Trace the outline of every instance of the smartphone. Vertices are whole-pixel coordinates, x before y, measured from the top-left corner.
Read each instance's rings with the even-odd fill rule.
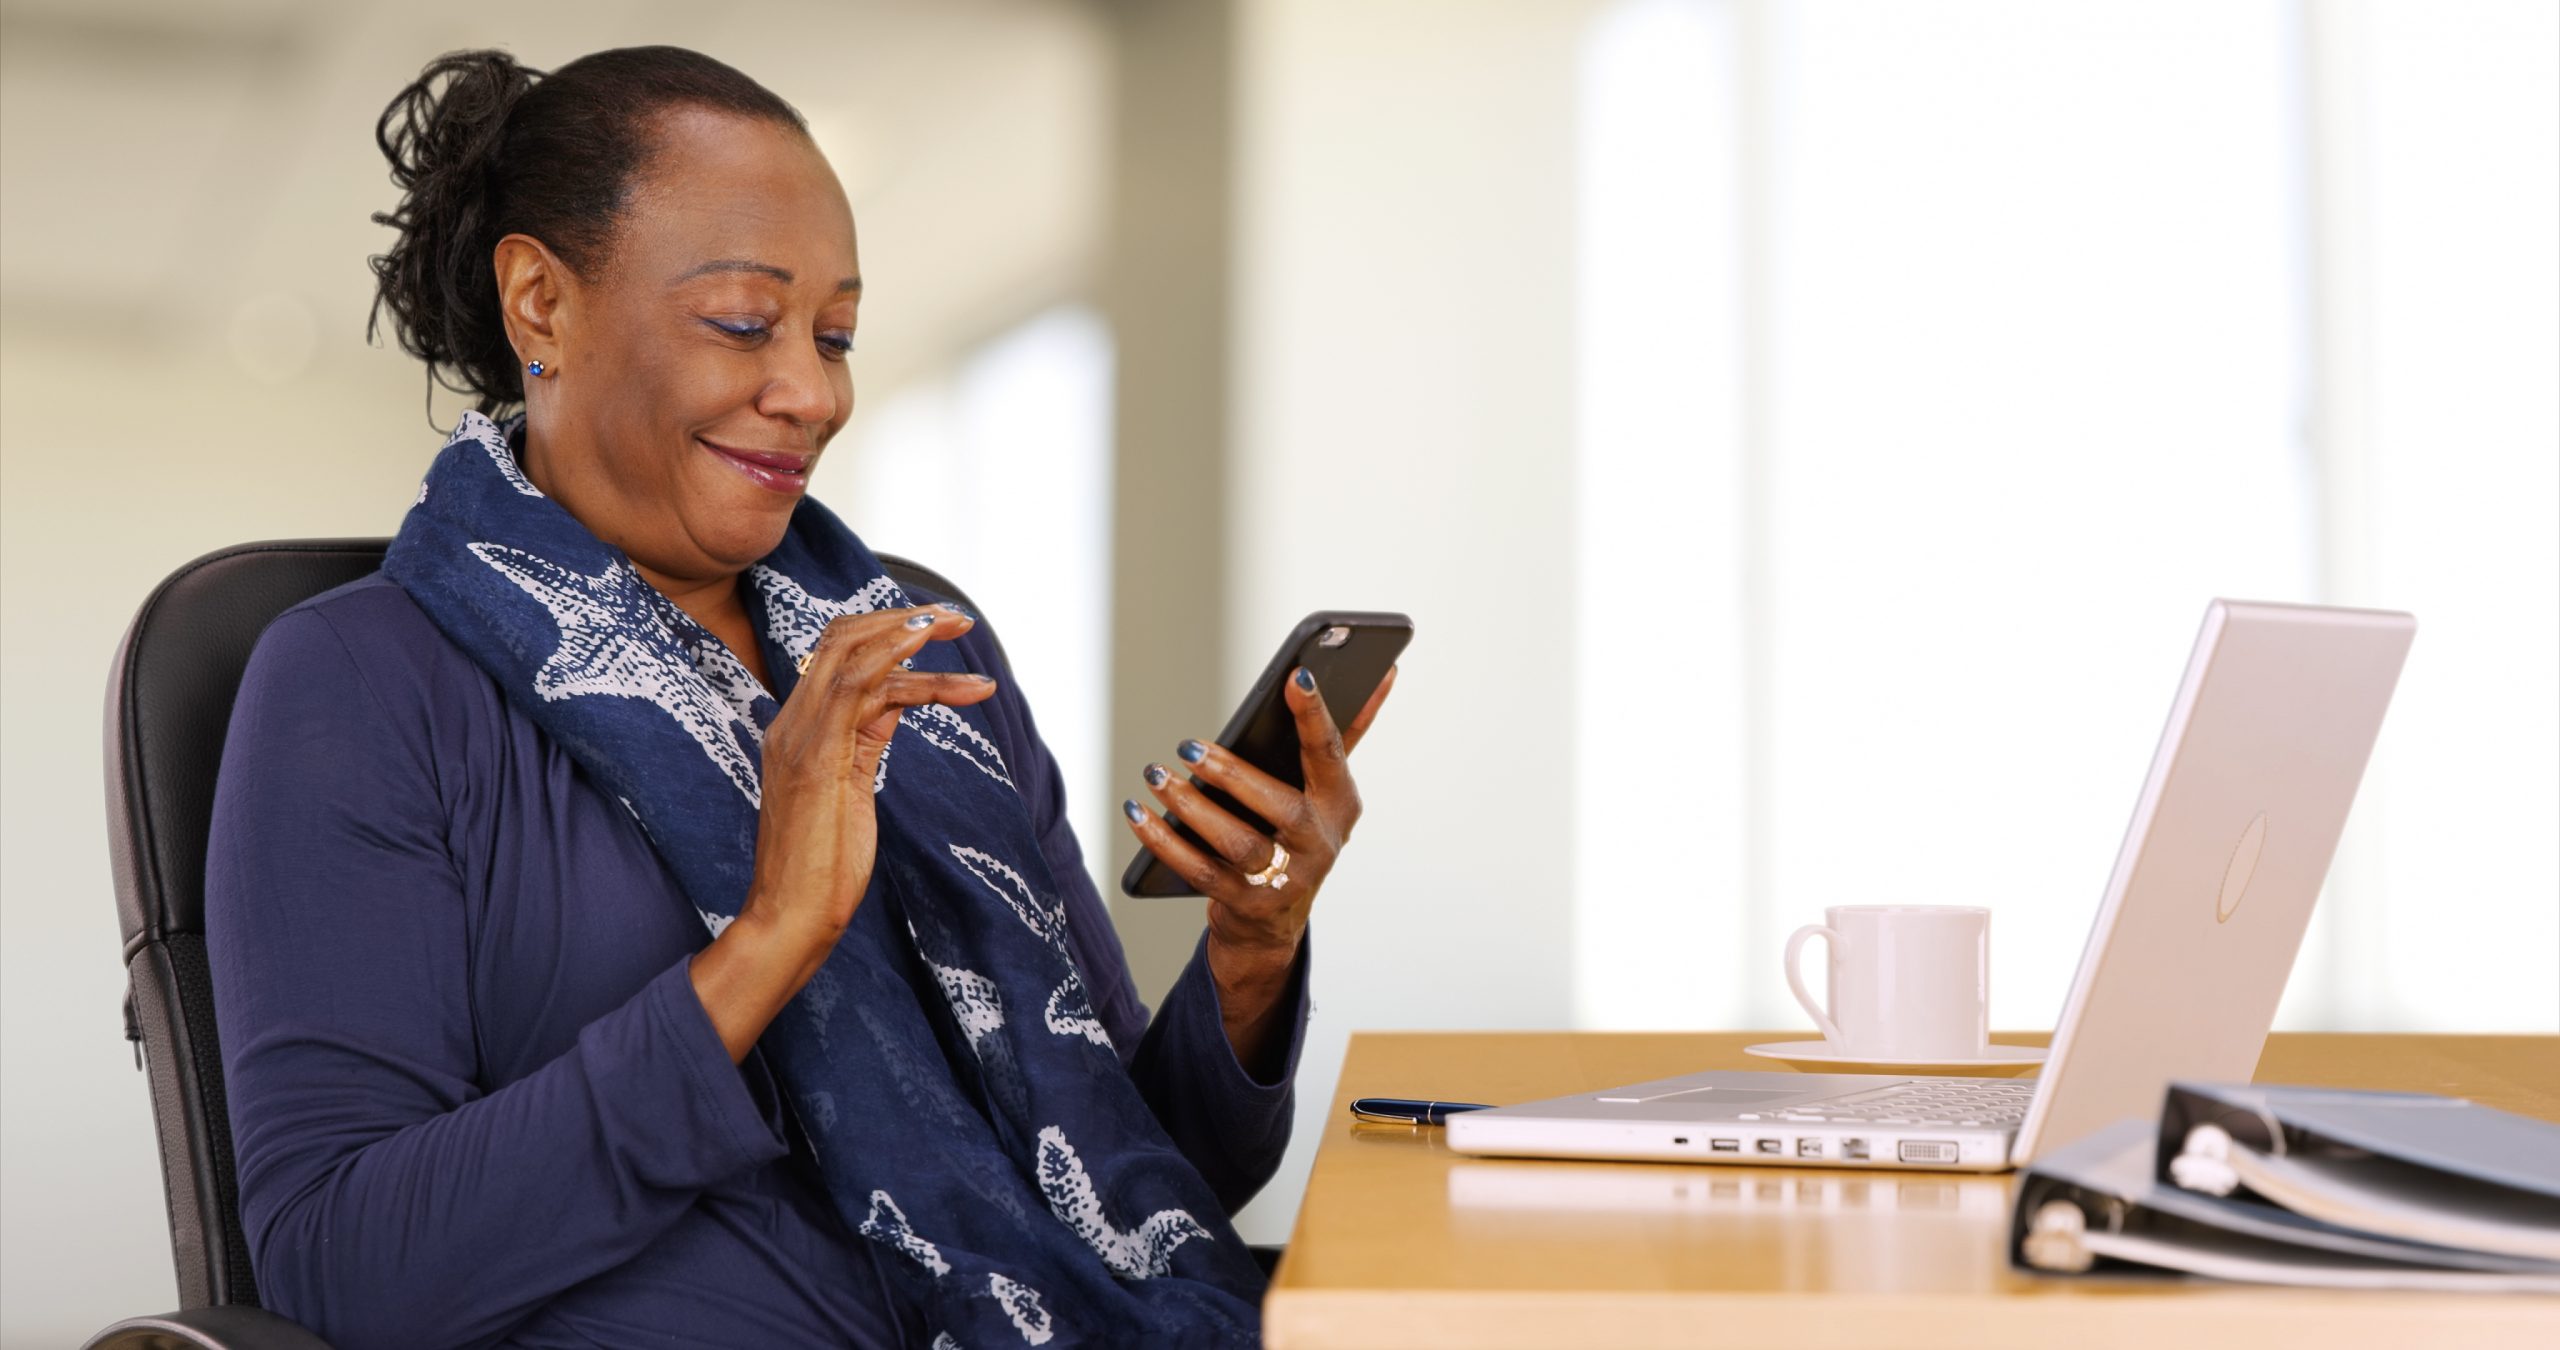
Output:
[[[1311,672],[1337,728],[1348,728],[1412,637],[1412,621],[1400,613],[1320,611],[1304,618],[1282,644],[1218,736],[1215,743],[1294,789],[1304,787],[1303,766],[1295,719],[1284,699],[1284,684],[1301,665]],[[1181,877],[1142,845],[1122,875],[1121,889],[1131,897],[1179,897],[1199,894]],[[1189,781],[1209,800],[1268,837],[1274,827],[1219,789],[1202,783],[1194,774]],[[1165,818],[1185,841],[1214,855],[1215,851],[1187,826],[1169,814]]]

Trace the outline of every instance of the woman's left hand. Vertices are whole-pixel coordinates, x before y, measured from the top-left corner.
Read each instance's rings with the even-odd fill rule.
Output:
[[[1250,881],[1277,860],[1274,840],[1219,806],[1162,764],[1147,766],[1147,784],[1164,808],[1210,845],[1205,852],[1132,800],[1123,809],[1139,842],[1209,900],[1207,951],[1229,1038],[1240,1062],[1267,1080],[1275,1067],[1261,1064],[1285,1009],[1280,1006],[1315,897],[1360,817],[1363,806],[1346,762],[1395,684],[1392,666],[1349,727],[1338,731],[1311,674],[1300,667],[1283,690],[1298,730],[1305,790],[1291,787],[1215,744],[1185,740],[1179,752],[1201,783],[1221,790],[1274,827],[1287,860],[1266,885]]]

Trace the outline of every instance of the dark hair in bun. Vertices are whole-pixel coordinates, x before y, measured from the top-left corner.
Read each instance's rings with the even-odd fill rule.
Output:
[[[455,51],[438,57],[390,101],[377,124],[377,141],[404,196],[395,210],[370,217],[400,232],[388,252],[368,259],[378,281],[368,340],[389,308],[402,349],[428,363],[430,380],[477,398],[479,411],[489,416],[523,401],[522,373],[502,324],[492,257],[497,240],[517,231],[539,239],[583,278],[606,266],[633,178],[651,157],[657,115],[676,106],[697,106],[762,118],[806,132],[806,119],[779,97],[727,64],[681,47],[645,46],[594,52],[545,75],[498,49]]]

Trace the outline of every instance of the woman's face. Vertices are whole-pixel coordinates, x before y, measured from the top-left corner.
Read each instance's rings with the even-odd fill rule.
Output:
[[[610,258],[597,276],[581,279],[532,246],[500,244],[500,288],[521,357],[542,359],[556,374],[525,377],[528,419],[527,470],[542,488],[604,540],[623,548],[661,588],[733,577],[779,543],[819,453],[846,422],[854,400],[846,355],[855,331],[860,285],[853,218],[838,179],[811,141],[789,127],[707,110],[679,108],[659,119],[657,152],[635,182]],[[776,490],[714,448],[806,456],[803,473]],[[531,271],[551,272],[548,324],[524,321],[544,304],[540,280],[510,281]]]

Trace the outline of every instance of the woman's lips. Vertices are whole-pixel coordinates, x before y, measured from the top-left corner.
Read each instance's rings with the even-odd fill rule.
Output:
[[[813,457],[803,454],[739,450],[701,439],[706,449],[763,487],[787,494],[797,494],[805,490],[807,479],[807,465]]]

